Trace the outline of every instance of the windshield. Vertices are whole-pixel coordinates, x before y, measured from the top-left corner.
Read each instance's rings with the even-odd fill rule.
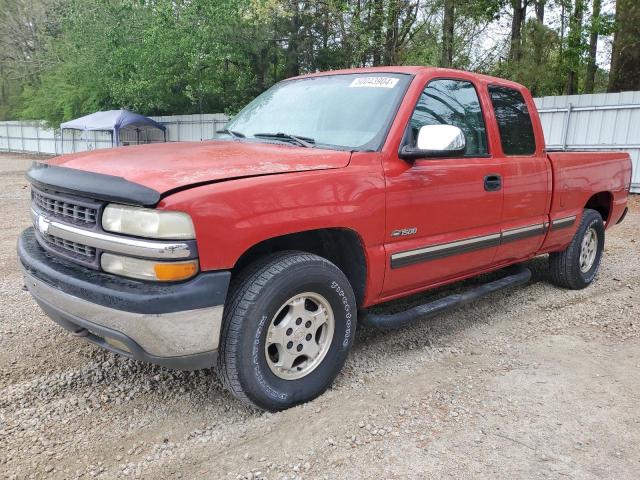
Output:
[[[236,137],[259,138],[263,140],[292,141],[292,136],[301,138],[318,147],[364,150],[377,150],[381,146],[393,116],[411,79],[409,75],[386,73],[374,74],[350,74],[313,77],[281,82],[263,93],[246,106],[227,126],[228,134]]]

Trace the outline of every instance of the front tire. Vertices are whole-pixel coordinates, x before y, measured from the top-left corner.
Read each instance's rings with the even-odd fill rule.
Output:
[[[342,271],[331,262],[316,255],[300,252],[281,252],[262,259],[246,268],[233,283],[223,320],[220,342],[217,371],[225,387],[240,400],[250,406],[273,411],[281,410],[316,398],[328,388],[342,368],[352,344],[356,325],[356,302],[351,286]]]
[[[570,244],[564,251],[551,253],[549,257],[549,264],[552,282],[560,287],[571,289],[583,289],[592,283],[599,268],[605,240],[605,230],[602,217],[597,211],[590,209],[585,209],[579,226]]]

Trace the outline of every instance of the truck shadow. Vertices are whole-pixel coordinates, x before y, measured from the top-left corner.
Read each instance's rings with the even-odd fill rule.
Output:
[[[407,327],[396,330],[383,331],[359,323],[354,348],[356,350],[367,347],[378,342],[388,342],[391,338],[391,343],[399,343],[399,348],[402,348],[403,339],[411,341],[414,348],[433,345],[438,338],[455,333],[470,327],[477,323],[484,323],[488,321],[485,310],[489,307],[493,308],[497,311],[501,308],[501,304],[506,304],[515,296],[527,296],[527,289],[531,289],[533,285],[550,282],[550,275],[548,269],[548,256],[544,255],[521,264],[532,271],[532,278],[528,283],[522,286],[509,288],[494,293],[464,305],[423,320],[419,319]],[[371,312],[379,314],[390,314],[403,311],[450,295],[463,292],[468,289],[500,278],[505,275],[504,270],[499,270],[465,280],[376,306],[371,308]],[[480,310],[482,315],[469,314]],[[397,342],[393,340],[393,336],[398,336]]]

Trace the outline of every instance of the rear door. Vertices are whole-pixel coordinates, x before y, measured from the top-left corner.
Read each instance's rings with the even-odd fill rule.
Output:
[[[504,203],[501,223],[502,239],[495,258],[496,264],[525,258],[534,254],[542,245],[548,226],[548,214],[550,203],[551,174],[549,162],[544,151],[541,128],[532,121],[531,112],[535,112],[535,105],[527,103],[526,97],[531,103],[530,96],[524,96],[522,92],[512,87],[499,85],[488,85],[488,92],[499,131],[500,143],[497,147],[501,149],[504,198]]]
[[[466,135],[467,153],[458,157],[421,159],[411,163],[398,158],[396,154],[385,162],[387,206],[387,226],[385,248],[388,263],[382,297],[389,297],[438,283],[490,265],[499,245],[502,202],[502,191],[499,185],[491,184],[491,178],[499,179],[501,175],[501,161],[492,157],[488,149],[485,121],[476,86],[472,80],[453,78],[431,79],[422,91],[406,131],[404,143],[414,143],[421,126],[431,124],[448,124],[458,126]]]

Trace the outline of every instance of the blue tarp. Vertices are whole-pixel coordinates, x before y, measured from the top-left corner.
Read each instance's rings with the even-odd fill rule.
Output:
[[[166,127],[150,118],[144,116],[127,110],[113,110],[93,113],[61,124],[60,129],[71,129],[85,131],[111,131],[114,145],[119,145],[119,133],[121,129],[128,127],[136,128],[140,129],[145,128],[156,128],[166,133]]]

